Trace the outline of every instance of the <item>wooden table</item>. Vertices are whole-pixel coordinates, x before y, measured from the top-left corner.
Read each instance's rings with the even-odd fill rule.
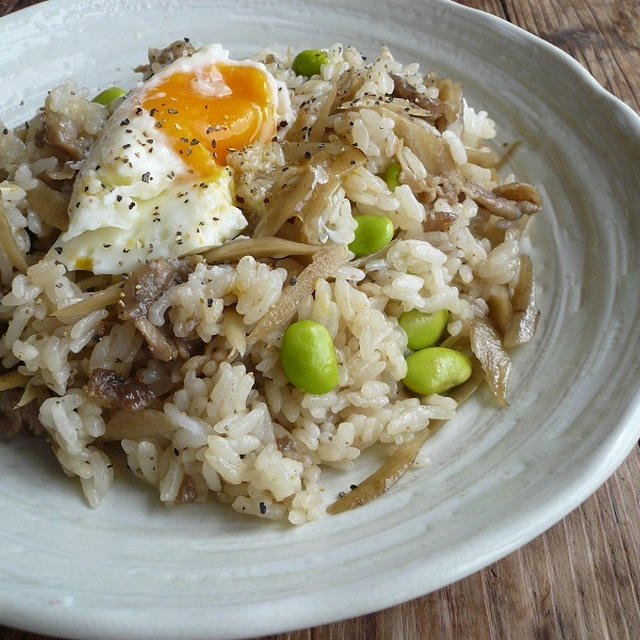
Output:
[[[262,640],[331,640],[344,638],[350,640],[475,640],[640,639],[640,450],[636,447],[618,471],[590,498],[558,524],[526,546],[480,572],[429,595],[380,612],[320,627],[271,636]],[[490,12],[538,35],[563,49],[579,60],[607,88],[640,113],[640,0],[460,0],[461,4]],[[0,627],[0,636],[6,640],[43,640],[43,636]],[[34,4],[39,0],[0,0],[0,15]]]

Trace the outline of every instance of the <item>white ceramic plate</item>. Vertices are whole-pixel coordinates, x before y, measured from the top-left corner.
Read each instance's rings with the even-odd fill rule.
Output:
[[[37,631],[83,638],[234,638],[314,625],[361,614],[411,599],[468,575],[530,540],[569,512],[598,487],[625,457],[640,434],[638,383],[640,377],[639,264],[636,250],[640,244],[640,124],[633,112],[599,87],[575,62],[551,46],[506,23],[444,1],[345,2],[341,0],[285,1],[244,0],[149,2],[55,0],[0,19],[0,113],[10,126],[29,116],[41,104],[46,90],[68,77],[97,90],[112,82],[131,86],[132,66],[144,60],[146,49],[189,35],[198,44],[220,40],[237,56],[251,55],[266,45],[290,44],[294,50],[342,41],[373,55],[386,42],[397,57],[463,80],[470,102],[488,109],[501,128],[503,139],[525,143],[512,162],[514,172],[540,186],[547,203],[534,228],[542,320],[535,341],[516,353],[511,408],[499,411],[486,393],[464,406],[458,418],[428,443],[430,465],[410,473],[386,495],[363,508],[297,529],[239,517],[216,503],[165,510],[145,487],[121,479],[98,511],[87,509],[74,482],[65,478],[44,446],[27,440],[0,445],[0,622]],[[364,461],[351,475],[332,479],[328,494],[364,478],[373,468]]]

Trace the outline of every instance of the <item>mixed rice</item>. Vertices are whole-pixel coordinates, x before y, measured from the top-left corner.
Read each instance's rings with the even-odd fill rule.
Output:
[[[133,273],[110,276],[70,270],[46,255],[68,223],[68,205],[74,178],[115,107],[92,103],[86,93],[69,82],[51,91],[37,116],[12,130],[0,123],[0,319],[2,323],[0,392],[5,435],[25,429],[46,437],[66,475],[78,478],[90,506],[98,506],[114,481],[114,463],[123,450],[130,471],[157,489],[161,502],[172,504],[217,498],[239,512],[299,524],[318,518],[336,495],[324,496],[322,468],[350,469],[365,448],[381,442],[390,453],[428,432],[431,422],[453,418],[458,404],[451,394],[416,395],[405,389],[407,337],[396,318],[412,308],[427,313],[449,310],[445,344],[468,354],[503,404],[511,362],[505,350],[530,339],[536,323],[531,262],[521,251],[521,238],[541,202],[535,188],[500,173],[506,150],[489,145],[497,130],[487,113],[468,106],[458,83],[397,62],[386,48],[370,62],[353,48],[333,45],[319,74],[309,78],[294,74],[291,55],[266,51],[257,57],[289,90],[294,119],[275,139],[230,154],[236,202],[249,222],[244,243],[235,241],[200,256],[151,262]],[[308,318],[327,327],[335,348],[340,382],[332,391],[318,395],[303,392],[288,382],[279,357],[282,332],[288,323]],[[347,248],[354,239],[356,214],[384,215],[394,223],[394,239],[381,250],[355,260]],[[151,51],[147,76],[192,48]],[[381,176],[392,162],[400,163],[400,184],[392,190]],[[144,302],[136,298],[138,286],[152,282]]]

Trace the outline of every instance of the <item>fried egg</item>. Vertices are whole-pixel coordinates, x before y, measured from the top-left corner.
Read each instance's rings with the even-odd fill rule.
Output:
[[[233,174],[226,164],[228,153],[259,141],[268,141],[276,135],[279,123],[291,121],[291,110],[286,87],[275,80],[263,64],[252,61],[233,61],[220,45],[209,45],[198,50],[191,56],[178,59],[129,94],[112,115],[85,161],[75,181],[69,208],[70,226],[55,243],[52,256],[72,270],[88,270],[98,274],[128,273],[148,260],[157,257],[177,257],[206,250],[236,236],[247,224],[242,212],[234,204]]]

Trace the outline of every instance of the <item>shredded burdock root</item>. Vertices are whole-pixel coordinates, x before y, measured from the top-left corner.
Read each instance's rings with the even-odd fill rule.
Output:
[[[24,257],[17,244],[7,217],[2,201],[0,199],[0,243],[13,267],[20,272],[26,272],[28,265]]]
[[[290,256],[296,256],[311,255],[318,251],[319,246],[297,242],[277,237],[262,237],[258,238],[235,239],[202,254],[206,261],[211,264],[226,262],[236,262],[245,255],[249,255],[255,258],[282,258]]]
[[[295,314],[300,303],[313,293],[317,280],[334,275],[337,269],[348,262],[350,254],[346,247],[340,246],[335,246],[322,249],[315,254],[311,263],[297,277],[295,283],[289,285],[284,289],[278,302],[263,316],[247,338],[247,343],[250,347],[260,341],[276,340],[284,330],[287,324]]]
[[[448,421],[435,419],[430,421],[427,427],[416,435],[413,439],[400,445],[384,464],[375,472],[360,483],[348,493],[338,499],[327,507],[327,512],[332,515],[338,514],[350,510],[367,503],[383,494],[393,486],[413,465],[417,456],[427,439],[434,435]],[[452,391],[450,395],[460,405],[475,392],[481,382],[483,373],[480,367],[476,366],[469,380]]]
[[[52,316],[61,320],[83,316],[93,311],[105,308],[118,302],[121,296],[122,283],[116,283],[101,291],[87,294],[86,298],[61,308],[53,312]]]
[[[155,409],[144,409],[140,411],[117,410],[106,424],[105,432],[100,439],[107,441],[120,441],[125,438],[137,440],[158,437],[170,437],[172,432],[178,428],[166,416],[163,412]]]
[[[3,391],[20,387],[25,387],[30,378],[14,370],[8,373],[0,375],[0,391]]]

